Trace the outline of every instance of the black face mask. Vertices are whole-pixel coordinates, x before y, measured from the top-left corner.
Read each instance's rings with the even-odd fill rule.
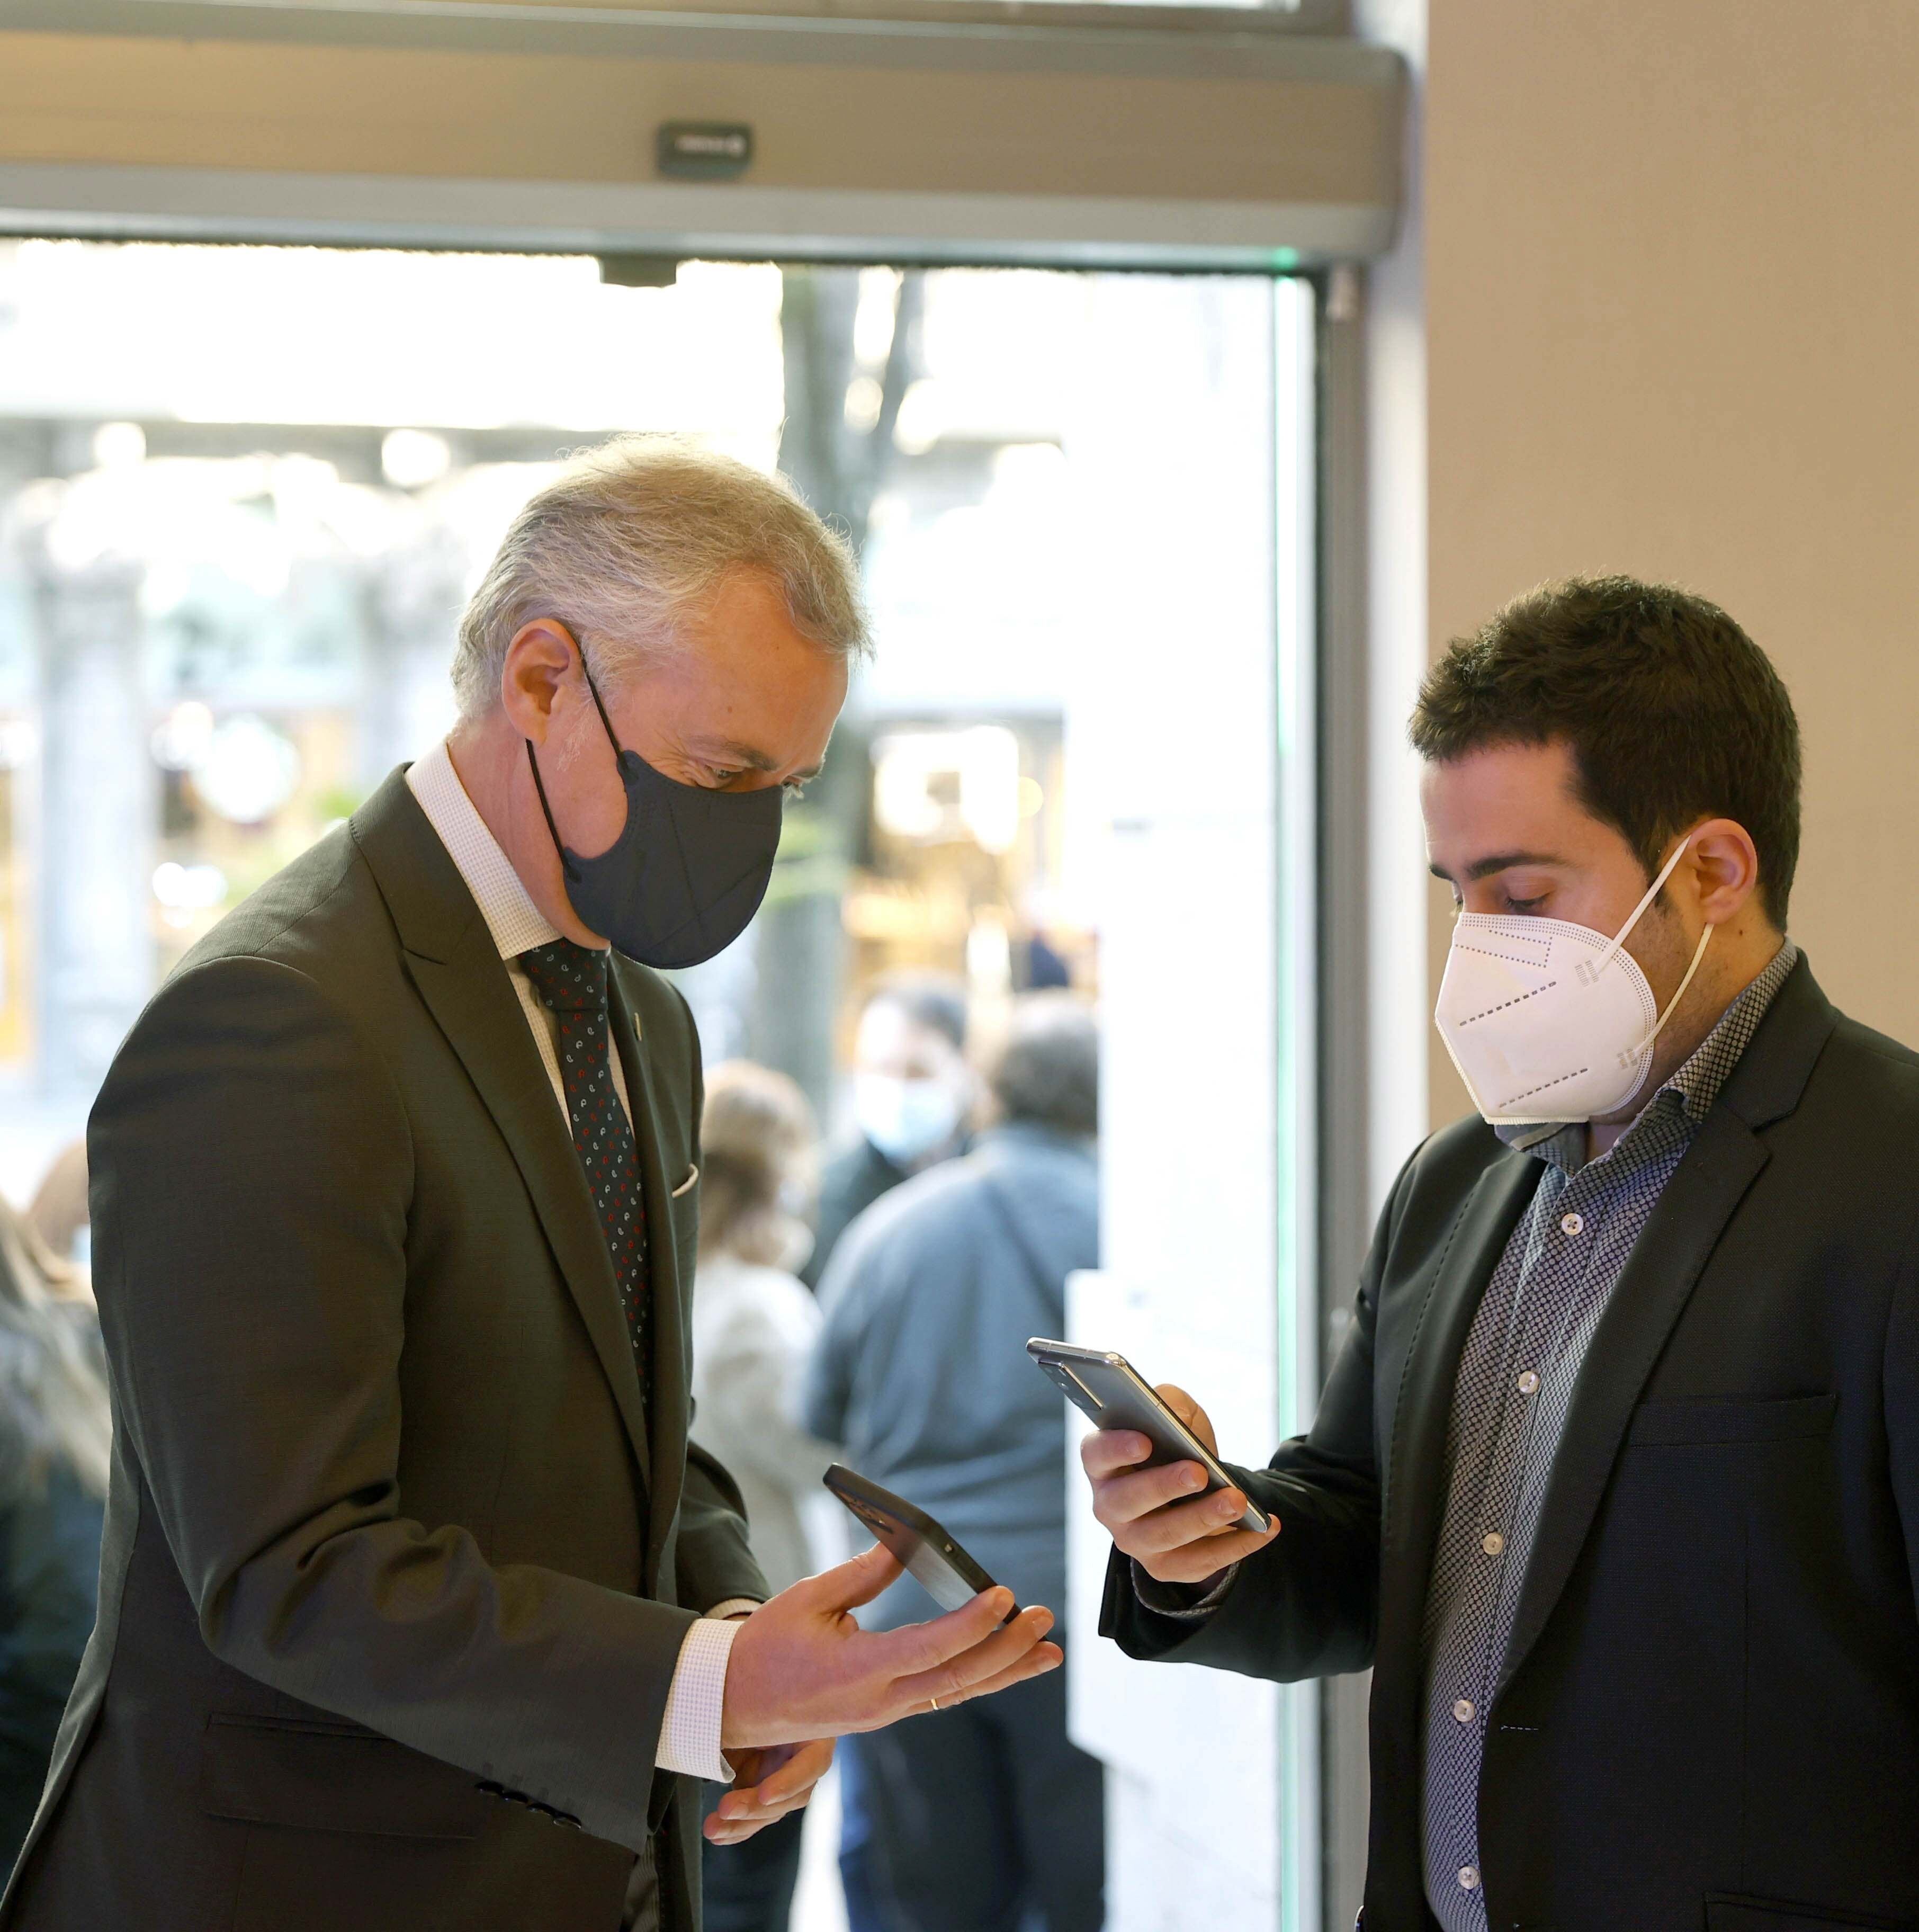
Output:
[[[736,794],[675,782],[620,745],[589,671],[587,684],[616,754],[627,804],[625,825],[611,846],[597,857],[577,856],[562,842],[544,790],[532,742],[526,742],[536,789],[563,868],[568,898],[582,921],[628,957],[655,968],[678,968],[704,962],[730,945],[749,924],[767,889],[781,835],[784,788],[775,786]]]

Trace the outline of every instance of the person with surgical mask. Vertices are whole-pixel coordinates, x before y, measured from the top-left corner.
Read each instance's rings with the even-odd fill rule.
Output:
[[[1835,1010],[1786,924],[1799,850],[1801,751],[1792,703],[1771,662],[1726,612],[1685,592],[1616,577],[1546,586],[1452,646],[1429,674],[1412,721],[1430,862],[1456,908],[1435,1021],[1476,1111],[1415,1149],[1384,1205],[1348,1336],[1309,1432],[1213,1496],[1191,1462],[1147,1466],[1144,1439],[1121,1431],[1089,1436],[1081,1456],[1114,1550],[1102,1626],[1129,1654],[1289,1680],[1372,1668],[1372,1815],[1363,1924],[1381,1932],[1552,1925],[1559,1932],[1780,1932],[1832,1924],[1919,1924],[1919,1057]],[[1210,1447],[1213,1430],[1198,1402],[1170,1384],[1162,1393]],[[1249,1497],[1270,1520],[1259,1534],[1236,1527]]]
[[[829,1160],[821,1178],[815,1244],[801,1276],[816,1290],[841,1234],[860,1213],[906,1179],[964,1149],[976,1087],[967,1057],[967,998],[964,982],[948,976],[928,972],[904,972],[881,980],[865,1003],[856,1032],[851,1072],[852,1132]]]

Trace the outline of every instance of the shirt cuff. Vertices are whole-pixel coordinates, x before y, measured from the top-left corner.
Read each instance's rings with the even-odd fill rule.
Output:
[[[721,1750],[724,1690],[730,1652],[742,1625],[727,1615],[730,1606],[724,1604],[691,1624],[682,1643],[666,1707],[655,1760],[658,1768],[673,1773],[730,1784],[734,1776]],[[745,1601],[737,1606],[750,1610],[757,1606]]]
[[[1135,1596],[1144,1606],[1156,1614],[1180,1620],[1198,1622],[1210,1617],[1223,1601],[1238,1574],[1239,1564],[1228,1566],[1204,1592],[1196,1594],[1198,1586],[1161,1582],[1153,1578],[1135,1561],[1131,1565]]]
[[[760,1607],[761,1600],[742,1598],[726,1599],[701,1614],[706,1618],[723,1619],[748,1615]]]

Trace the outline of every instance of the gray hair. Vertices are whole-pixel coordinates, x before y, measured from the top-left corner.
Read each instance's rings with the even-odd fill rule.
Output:
[[[683,629],[736,571],[763,571],[780,586],[793,628],[827,652],[856,659],[871,647],[852,550],[802,501],[787,482],[676,436],[630,434],[577,456],[562,475],[532,497],[514,519],[461,619],[451,676],[463,718],[480,717],[497,704],[506,651],[526,624],[545,616],[567,624],[600,676],[615,682],[636,663],[670,652],[684,642]]]
[[[1002,1115],[1009,1122],[1028,1121],[1072,1134],[1093,1136],[1098,1128],[1099,1040],[1096,1022],[1087,1006],[1070,992],[1048,991],[1024,995],[1015,1001],[1007,1034],[989,1073],[988,1083]]]

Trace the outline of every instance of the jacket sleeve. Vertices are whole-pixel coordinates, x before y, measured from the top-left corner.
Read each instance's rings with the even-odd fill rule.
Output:
[[[1167,1616],[1147,1607],[1135,1591],[1130,1562],[1115,1550],[1108,1571],[1100,1629],[1133,1658],[1198,1664],[1283,1682],[1362,1670],[1371,1664],[1377,1624],[1381,1489],[1375,1456],[1373,1358],[1378,1295],[1401,1202],[1409,1184],[1410,1162],[1382,1214],[1359,1283],[1355,1320],[1329,1378],[1310,1432],[1282,1445],[1262,1472],[1227,1467],[1251,1498],[1282,1525],[1269,1546],[1240,1565],[1220,1603],[1203,1619]]]
[[[116,1060],[90,1121],[97,1282],[118,1416],[210,1649],[256,1679],[576,1817],[595,1835],[641,1847],[659,1730],[689,1612],[530,1564],[493,1568],[465,1528],[427,1528],[403,1513],[397,1471],[412,1144],[397,1088],[367,1042],[304,974],[277,962],[217,960],[174,980],[148,1010]]]
[[[676,1550],[676,1594],[681,1603],[703,1614],[720,1604],[739,1598],[763,1603],[772,1593],[748,1546],[745,1505],[732,1478],[721,1462],[694,1443],[688,1444]]]

